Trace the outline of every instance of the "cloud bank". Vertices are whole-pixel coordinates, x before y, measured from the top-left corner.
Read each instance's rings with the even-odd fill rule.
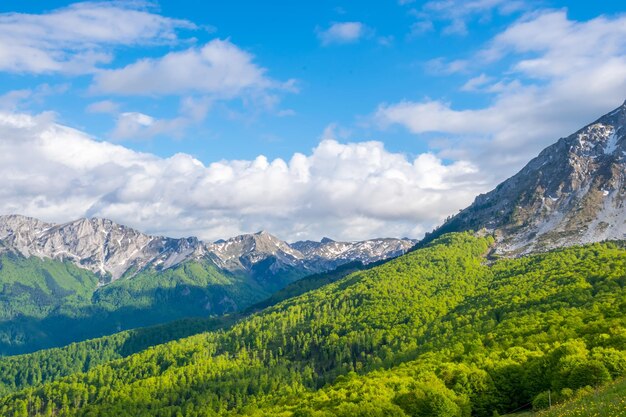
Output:
[[[4,13],[0,15],[0,70],[21,73],[57,73],[80,74],[93,72],[99,64],[109,63],[113,58],[110,48],[123,46],[165,44],[177,41],[176,29],[196,29],[195,25],[189,21],[164,17],[150,12],[150,3],[141,1],[95,1],[78,3],[43,14]]]
[[[371,238],[377,236],[404,236],[419,237],[451,213],[468,204],[477,192],[480,182],[475,176],[477,170],[472,164],[462,161],[447,165],[429,152],[413,158],[387,151],[381,142],[341,143],[331,138],[324,139],[308,155],[296,153],[288,161],[280,159],[269,160],[263,155],[249,161],[218,161],[206,166],[186,153],[164,158],[133,151],[122,146],[98,141],[79,131],[57,124],[49,114],[31,115],[0,112],[0,174],[5,180],[0,193],[0,213],[21,213],[57,222],[85,216],[107,217],[151,233],[175,236],[197,235],[209,240],[265,229],[285,239],[320,238],[324,235],[346,240]]]

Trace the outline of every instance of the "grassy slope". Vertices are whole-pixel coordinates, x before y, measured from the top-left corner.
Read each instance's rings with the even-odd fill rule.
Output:
[[[98,365],[134,354],[149,347],[208,331],[226,327],[234,323],[244,315],[247,315],[340,279],[353,272],[367,268],[359,262],[352,262],[327,273],[311,275],[288,285],[265,300],[249,307],[245,312],[238,314],[230,314],[208,318],[184,319],[160,325],[129,330],[98,338],[70,344],[66,347],[43,350],[32,353],[0,358],[0,396],[25,387],[52,381],[79,372],[84,372]],[[120,287],[119,283],[114,283],[105,299],[114,300],[116,296],[122,298],[139,296],[137,289],[142,285],[132,285]],[[167,289],[167,282],[175,284],[171,277],[182,275],[184,269],[169,271],[162,287]],[[152,279],[151,274],[139,274],[137,281]],[[144,303],[151,304],[151,299],[144,294]],[[209,270],[204,275],[208,278],[213,271]],[[213,284],[207,279],[205,285],[209,286]],[[183,275],[182,279],[189,282],[188,278]],[[227,284],[223,279],[222,283]]]
[[[536,414],[537,417],[591,417],[595,416],[610,417],[622,417],[626,416],[626,380],[622,380],[603,387],[597,390],[591,389],[585,390],[578,394],[576,398],[554,407],[553,409]]]
[[[287,285],[283,288],[271,294],[271,296],[260,302],[252,305],[246,309],[246,313],[256,312],[285,300],[301,295],[305,293],[319,288],[325,285],[335,282],[344,277],[355,272],[372,268],[385,262],[380,261],[371,264],[365,265],[360,262],[356,261],[338,267],[334,270],[323,273],[310,275],[295,281]]]
[[[626,416],[626,379],[622,379],[595,389],[590,387],[582,389],[570,399],[558,404],[553,405],[552,409],[534,412],[528,411],[504,415],[501,417],[622,417]]]
[[[79,306],[89,301],[91,295],[97,286],[98,279],[94,274],[78,268],[69,262],[61,262],[33,257],[27,258],[10,254],[1,254],[0,259],[0,286],[2,290],[0,294],[0,319],[7,320],[20,315],[38,317],[42,317],[66,305],[70,307]]]

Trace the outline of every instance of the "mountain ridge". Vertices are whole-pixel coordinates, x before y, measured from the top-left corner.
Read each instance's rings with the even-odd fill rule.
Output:
[[[425,243],[447,232],[485,229],[496,236],[496,252],[501,255],[518,255],[565,246],[626,238],[626,139],[626,101],[622,105],[568,136],[560,139],[543,150],[516,174],[502,182],[491,191],[477,196],[471,205],[449,219],[425,238]]]
[[[129,273],[151,267],[160,270],[167,269],[189,260],[208,258],[219,267],[230,272],[249,272],[258,264],[269,259],[271,269],[297,268],[313,273],[333,269],[341,264],[357,260],[366,264],[402,254],[415,244],[415,240],[387,238],[355,242],[337,242],[327,238],[309,245],[304,242],[287,243],[265,231],[237,236],[212,242],[205,242],[195,237],[177,238],[149,235],[104,218],[83,218],[60,224],[48,223],[32,217],[13,214],[0,216],[0,252],[13,251],[27,257],[31,256],[72,261],[78,266],[100,275],[102,285],[116,280]]]

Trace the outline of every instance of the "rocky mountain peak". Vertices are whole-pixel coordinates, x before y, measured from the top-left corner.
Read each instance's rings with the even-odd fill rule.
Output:
[[[53,224],[47,223],[35,218],[20,215],[12,214],[10,215],[4,215],[0,216],[0,239],[4,239],[15,234],[20,234],[25,236],[29,236],[33,238],[40,232],[53,226]]]
[[[290,245],[265,231],[241,235],[228,239],[205,243],[194,237],[176,239],[159,236],[151,236],[104,218],[84,218],[61,224],[47,223],[33,218],[17,215],[0,216],[0,252],[12,251],[27,257],[32,256],[70,261],[99,275],[103,284],[145,268],[166,269],[188,260],[204,258],[211,260],[219,267],[228,271],[250,273],[261,261],[270,260],[270,271],[275,272],[285,268],[292,268],[313,273],[332,269],[344,263],[359,259],[367,263],[398,254],[395,246],[384,245],[362,253],[355,249],[359,243],[342,243],[342,249],[323,252],[311,250],[304,255],[296,245]],[[414,242],[393,240],[398,247],[407,248]],[[337,243],[328,238],[322,242],[314,242],[314,247]],[[354,248],[351,253],[346,248]]]
[[[118,278],[131,269],[141,269],[155,261],[167,262],[167,259],[160,259],[174,248],[188,248],[188,243],[170,239],[150,236],[107,219],[97,218],[84,218],[61,224],[52,224],[21,216],[12,215],[0,217],[0,237],[6,250],[12,250],[26,257],[33,256],[72,261],[79,266],[99,274],[105,280]]]
[[[446,232],[452,231],[485,229],[495,232],[498,240],[498,251],[507,254],[519,254],[562,246],[586,243],[608,239],[626,239],[626,209],[624,205],[626,194],[626,103],[569,136],[546,148],[517,174],[500,184],[491,192],[478,196],[472,205],[449,220],[427,237],[427,240]]]
[[[369,263],[403,254],[415,245],[416,241],[409,239],[376,239],[354,242],[341,242],[335,241],[329,238],[323,238],[320,242],[310,241],[301,241],[291,244],[291,247],[299,251],[307,257],[318,259],[321,261],[331,259],[358,260],[364,263]]]
[[[260,231],[253,234],[244,234],[225,240],[215,242],[209,246],[209,250],[213,253],[218,264],[222,267],[228,269],[240,269],[244,270],[257,263],[271,256],[278,258],[283,262],[289,265],[296,265],[303,257],[301,253],[293,249],[285,242],[265,231]]]

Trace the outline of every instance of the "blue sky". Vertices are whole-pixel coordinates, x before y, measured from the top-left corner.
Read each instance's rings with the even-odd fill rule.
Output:
[[[626,96],[626,20],[621,2],[578,2],[486,0],[265,2],[251,1],[208,2],[176,1],[71,2],[26,0],[0,3],[0,102],[5,128],[0,130],[8,154],[19,139],[22,152],[40,156],[13,186],[16,194],[0,198],[1,212],[21,212],[54,221],[68,221],[70,216],[106,216],[153,233],[180,235],[194,234],[210,239],[266,228],[287,239],[330,237],[354,240],[382,235],[420,235],[517,170],[541,149],[622,103]],[[52,187],[40,182],[49,173],[36,171],[35,164],[65,173],[66,184]],[[64,146],[91,149],[73,153],[72,165],[49,156],[50,146],[57,152]],[[43,152],[41,142],[25,145],[23,137],[51,140]],[[66,129],[74,142],[63,142],[57,130]],[[154,189],[185,190],[185,198]],[[110,155],[110,160],[90,159],[89,153]],[[10,167],[16,164],[17,154],[5,156]],[[165,174],[173,163],[179,170],[171,177]],[[117,163],[119,170],[99,169]],[[229,171],[226,180],[215,172]],[[26,128],[19,118],[30,118]]]

